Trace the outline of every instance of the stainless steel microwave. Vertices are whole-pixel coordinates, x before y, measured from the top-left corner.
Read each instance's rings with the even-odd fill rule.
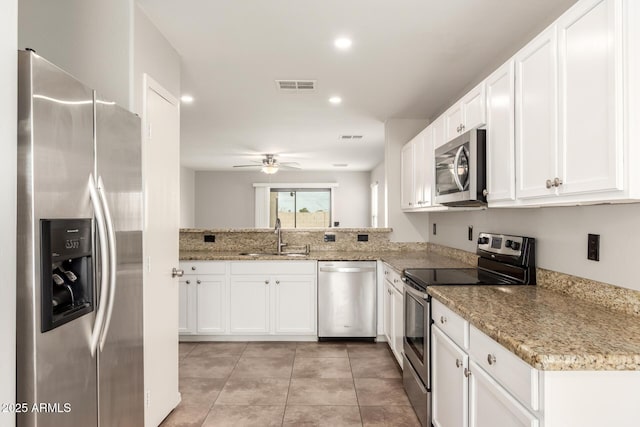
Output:
[[[435,199],[436,203],[447,206],[459,207],[476,206],[484,206],[486,202],[486,130],[474,129],[463,134],[435,150],[435,178],[436,190]]]

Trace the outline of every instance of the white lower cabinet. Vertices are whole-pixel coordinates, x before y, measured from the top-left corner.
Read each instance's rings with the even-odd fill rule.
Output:
[[[219,335],[234,336],[248,336],[283,335],[298,336],[317,335],[317,322],[316,261],[196,261],[181,263],[181,267],[186,273],[179,283],[179,334],[184,335],[214,336]]]
[[[469,427],[492,427],[499,426],[522,427],[535,427],[539,425],[538,419],[528,411],[474,361],[470,361],[469,366],[471,374],[469,378]]]
[[[468,355],[450,339],[438,327],[433,327],[431,337],[432,345],[431,349],[432,407],[432,422],[435,427],[466,427],[468,423],[468,381],[465,375],[468,371]]]
[[[401,367],[403,366],[403,347],[404,325],[404,296],[402,291],[403,287],[400,275],[393,270],[388,264],[384,264],[384,277],[385,277],[383,289],[383,326],[384,334],[389,346]]]

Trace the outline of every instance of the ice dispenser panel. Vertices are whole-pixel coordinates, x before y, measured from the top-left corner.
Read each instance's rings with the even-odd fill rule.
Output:
[[[42,280],[41,307],[42,316],[41,327],[43,333],[62,325],[87,313],[93,311],[92,230],[92,219],[50,219],[41,221]]]

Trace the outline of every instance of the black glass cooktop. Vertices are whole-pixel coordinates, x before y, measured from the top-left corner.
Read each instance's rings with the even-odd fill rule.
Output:
[[[424,287],[428,286],[451,285],[496,285],[515,284],[515,283],[495,274],[476,268],[457,268],[455,269],[409,269],[405,270],[404,275],[419,285]]]

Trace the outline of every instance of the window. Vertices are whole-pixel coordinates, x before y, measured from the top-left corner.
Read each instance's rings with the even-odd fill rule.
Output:
[[[270,227],[274,227],[276,218],[280,218],[281,222],[283,228],[328,228],[331,224],[331,188],[271,188],[269,200],[269,221]]]

